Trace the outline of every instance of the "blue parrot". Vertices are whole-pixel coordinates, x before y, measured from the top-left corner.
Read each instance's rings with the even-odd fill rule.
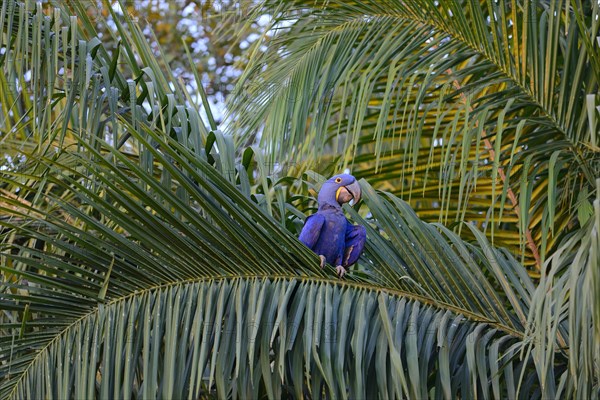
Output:
[[[354,199],[354,205],[360,200],[361,192],[358,182],[351,174],[341,174],[332,177],[324,183],[318,195],[318,211],[307,218],[299,237],[300,241],[321,257],[321,269],[326,262],[336,267],[337,275],[343,278],[347,268],[357,261],[364,247],[366,239],[366,230],[363,226],[351,224],[346,218],[342,210],[341,205]]]

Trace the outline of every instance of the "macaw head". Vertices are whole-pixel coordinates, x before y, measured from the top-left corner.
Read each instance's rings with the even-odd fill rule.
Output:
[[[329,205],[338,208],[343,204],[353,200],[355,205],[361,199],[361,189],[356,178],[348,174],[340,174],[332,177],[323,184],[318,195],[318,202],[320,208],[325,205]]]

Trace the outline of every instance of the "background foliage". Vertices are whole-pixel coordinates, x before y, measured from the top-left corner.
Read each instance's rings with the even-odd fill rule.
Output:
[[[303,172],[308,167],[327,172],[349,166],[356,175],[409,201],[421,218],[451,226],[462,221],[474,222],[495,242],[526,258],[524,262],[537,277],[543,263],[569,231],[580,228],[589,218],[599,163],[597,111],[600,68],[598,61],[598,4],[572,1],[479,2],[465,1],[434,2],[417,0],[413,1],[332,2],[292,1],[275,13],[269,51],[253,58],[238,84],[238,94],[252,88],[252,102],[239,95],[230,97],[235,131],[243,142],[260,131],[260,143],[288,164],[286,170]],[[268,2],[273,9],[281,3]]]

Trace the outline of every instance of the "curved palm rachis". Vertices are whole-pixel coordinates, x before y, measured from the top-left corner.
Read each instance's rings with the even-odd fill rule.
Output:
[[[363,226],[351,224],[346,218],[342,210],[341,205],[352,200],[356,203],[360,200],[361,192],[358,182],[351,174],[340,174],[331,178],[324,183],[318,195],[318,211],[307,218],[299,237],[299,240],[321,257],[321,268],[326,262],[335,266],[339,276],[343,277],[347,268],[357,261],[364,247],[366,236],[366,230]]]

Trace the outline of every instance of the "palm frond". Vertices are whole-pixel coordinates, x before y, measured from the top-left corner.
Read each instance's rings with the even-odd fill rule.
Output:
[[[406,2],[292,2],[276,14],[272,36],[268,42],[271,52],[255,59],[239,83],[238,96],[232,96],[232,130],[248,132],[243,140],[260,128],[262,142],[276,158],[302,163],[323,164],[321,157],[341,167],[351,167],[355,173],[408,200],[424,219],[450,224],[464,220],[476,222],[496,241],[525,256],[538,272],[547,253],[554,248],[562,232],[577,224],[574,193],[592,193],[600,159],[596,148],[596,113],[587,103],[596,104],[599,72],[595,51],[587,38],[598,36],[598,4],[582,14],[562,1],[539,1],[520,3],[465,1],[434,2],[417,0]]]
[[[546,265],[547,269],[533,295],[532,306],[528,319],[528,341],[524,342],[523,352],[528,355],[532,354],[544,385],[543,397],[559,397],[596,398],[600,397],[600,375],[598,369],[600,358],[600,320],[597,308],[600,298],[600,283],[598,267],[600,263],[598,250],[600,246],[600,195],[594,202],[594,217],[589,219],[582,230],[566,238]],[[569,357],[569,368],[557,374],[554,368],[555,358],[561,351]],[[596,183],[600,189],[600,180]]]
[[[406,250],[387,256],[388,266],[391,258],[406,260],[402,268],[386,268],[381,259],[372,265],[368,274],[340,283],[332,272],[320,271],[316,257],[267,214],[254,204],[208,163],[173,140],[147,129],[154,146],[132,129],[131,135],[153,151],[155,162],[170,172],[172,179],[168,187],[104,142],[107,155],[85,145],[87,156],[68,155],[70,163],[43,159],[50,171],[44,183],[56,189],[44,191],[47,201],[68,214],[77,223],[66,223],[58,212],[44,217],[29,217],[26,212],[2,211],[40,224],[35,228],[3,222],[3,226],[23,238],[34,239],[39,246],[5,245],[2,271],[14,280],[5,286],[1,299],[3,309],[13,310],[14,323],[6,325],[1,348],[11,348],[2,354],[2,397],[196,397],[216,389],[220,396],[256,396],[263,390],[273,399],[288,393],[301,397],[304,390],[315,396],[324,391],[333,396],[364,397],[378,392],[397,393],[399,396],[425,396],[434,384],[441,392],[459,395],[487,391],[490,378],[501,397],[517,385],[516,376],[495,373],[507,367],[499,356],[492,360],[487,353],[511,357],[520,340],[524,321],[519,316],[528,310],[527,290],[515,301],[514,286],[523,287],[516,276],[520,267],[499,253],[493,257],[476,254],[476,248],[462,244],[456,235],[446,230],[446,239],[434,227],[420,222],[404,203],[393,197],[386,198],[369,189],[366,203],[379,215],[377,207],[398,207],[385,213],[396,220],[408,223],[404,231],[394,232],[383,221],[380,230],[404,243],[415,240]],[[389,253],[397,247],[380,233],[373,233],[369,245],[373,252]],[[22,175],[5,173],[3,179],[17,185]],[[21,186],[23,196],[40,188]],[[183,187],[190,203],[181,200],[179,194]],[[529,360],[511,361],[527,368]],[[424,280],[416,272],[432,271]],[[535,393],[535,383],[522,392]],[[437,263],[451,263],[435,271]],[[45,320],[54,320],[53,326],[42,325]],[[423,259],[410,258],[409,254],[421,254]],[[72,156],[82,168],[73,168]],[[61,199],[72,191],[69,203]],[[376,379],[378,387],[366,385]]]

